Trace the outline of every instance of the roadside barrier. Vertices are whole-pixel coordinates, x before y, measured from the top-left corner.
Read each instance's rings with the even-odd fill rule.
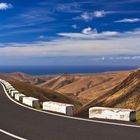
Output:
[[[89,118],[92,119],[105,119],[114,120],[129,121],[135,121],[136,119],[136,112],[135,110],[127,109],[114,108],[100,107],[93,107],[89,109]]]
[[[64,114],[68,116],[73,116],[74,112],[74,105],[70,104],[66,104],[57,102],[47,101],[42,103],[42,106],[41,103],[40,104],[39,99],[32,97],[28,97],[25,95],[21,93],[12,86],[11,84],[4,80],[0,79],[0,83],[2,83],[3,84],[5,89],[12,98],[17,101],[25,105],[38,109],[42,109],[42,110],[54,112]]]

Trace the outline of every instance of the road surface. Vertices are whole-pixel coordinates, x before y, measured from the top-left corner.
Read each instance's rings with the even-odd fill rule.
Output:
[[[89,122],[80,120],[76,120],[63,117],[56,116],[39,112],[25,108],[16,104],[8,98],[6,94],[5,94],[1,85],[0,86],[0,129],[5,130],[5,131],[29,140],[139,140],[140,138],[140,128],[137,128],[122,126],[111,125],[107,124],[103,124],[95,122]],[[0,140],[13,140],[13,138],[12,137],[0,132]]]

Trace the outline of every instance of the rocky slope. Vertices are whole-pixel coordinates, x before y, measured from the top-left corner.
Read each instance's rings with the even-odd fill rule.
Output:
[[[81,103],[78,101],[72,99],[54,90],[52,90],[49,88],[45,88],[45,89],[38,86],[36,86],[36,80],[37,82],[39,78],[40,80],[40,77],[36,77],[27,75],[22,73],[15,73],[11,74],[0,74],[0,78],[5,80],[12,84],[17,90],[26,95],[29,96],[37,98],[42,102],[45,101],[50,101],[48,100],[55,101],[65,103],[74,104],[77,110],[78,109],[81,107]],[[47,78],[48,80],[48,77]],[[39,83],[40,85],[40,82]]]
[[[84,117],[88,116],[88,111],[89,107],[94,106],[118,107],[123,108],[130,108],[135,109],[139,111],[140,109],[140,69],[136,69],[138,70],[127,71],[113,72],[94,74],[87,75],[83,74],[79,74],[75,75],[71,74],[53,75],[49,76],[32,76],[21,73],[5,74],[0,74],[0,78],[10,81],[16,88],[25,94],[29,96],[33,96],[39,98],[41,101],[50,100],[61,102],[70,103],[74,104],[76,106],[77,112],[76,111],[77,116],[81,116]]]
[[[73,99],[76,99],[82,103],[83,105],[88,103],[91,101],[92,101],[100,96],[104,95],[104,94],[112,89],[121,82],[128,76],[129,72],[113,72],[115,73],[109,72],[111,73],[105,73],[89,75],[62,75],[58,77],[53,78],[43,85],[41,85],[39,86],[43,88],[48,87],[59,92],[64,95]]]
[[[87,104],[80,110],[79,110],[78,114],[81,116],[87,116],[88,112],[88,108],[92,106],[99,106],[112,107],[127,108],[134,109],[138,111],[140,110],[140,69],[136,69],[138,70],[131,71],[129,75],[121,82],[105,94],[104,95],[99,97],[95,100],[94,100]]]

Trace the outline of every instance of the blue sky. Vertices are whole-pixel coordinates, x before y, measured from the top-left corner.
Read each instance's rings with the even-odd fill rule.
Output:
[[[50,0],[52,1],[44,0],[4,0],[0,2],[0,19],[1,17],[0,26],[0,65],[135,65],[140,66],[140,0],[95,0]]]

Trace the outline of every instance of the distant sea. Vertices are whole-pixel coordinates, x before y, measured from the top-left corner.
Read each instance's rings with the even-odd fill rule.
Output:
[[[32,75],[44,75],[61,74],[65,73],[70,74],[84,74],[97,73],[104,72],[113,71],[130,70],[135,69],[139,66],[1,66],[0,69],[0,73],[8,73],[17,72],[21,72]]]

